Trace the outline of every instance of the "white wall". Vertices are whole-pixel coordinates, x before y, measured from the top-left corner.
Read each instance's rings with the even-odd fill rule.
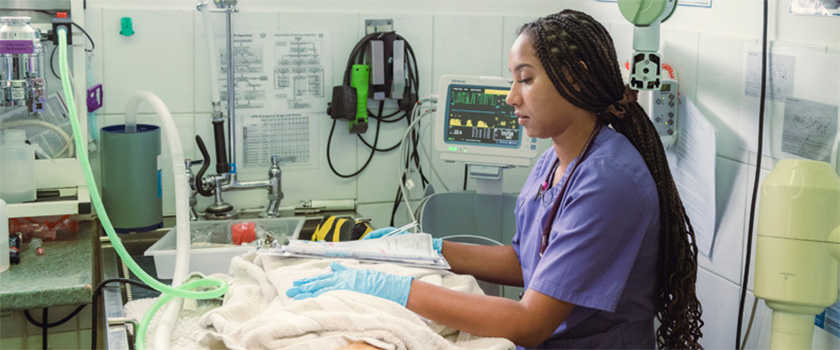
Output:
[[[705,312],[704,345],[709,348],[732,348],[734,344],[739,287],[741,283],[753,177],[755,172],[755,154],[748,151],[756,142],[748,122],[757,120],[758,110],[742,110],[743,48],[760,43],[762,0],[712,0],[713,8],[679,7],[674,16],[662,26],[662,52],[665,60],[678,70],[682,93],[693,101],[718,130],[716,171],[718,216],[716,244],[711,257],[701,256],[697,288]],[[413,45],[419,63],[422,95],[436,92],[437,80],[442,74],[507,75],[507,50],[515,36],[515,29],[525,21],[566,8],[582,9],[605,23],[613,34],[621,62],[631,55],[632,28],[621,16],[615,3],[588,1],[502,1],[498,0],[400,1],[255,1],[241,0],[236,29],[271,27],[277,29],[303,28],[328,30],[332,36],[333,80],[339,83],[349,51],[362,35],[365,18],[394,18],[396,30]],[[92,67],[97,81],[104,84],[105,107],[100,126],[119,122],[126,98],[141,88],[156,93],[168,104],[180,128],[187,157],[200,158],[191,138],[197,133],[212,144],[208,93],[204,87],[208,80],[202,25],[193,1],[91,1],[85,14],[88,30],[98,43]],[[285,206],[309,199],[358,198],[361,211],[380,226],[387,223],[396,188],[395,163],[396,153],[378,154],[360,177],[347,180],[333,176],[323,156],[316,170],[284,169]],[[790,15],[787,0],[771,0],[769,36],[774,48],[782,46],[795,52],[833,53],[835,60],[840,49],[840,18]],[[337,132],[333,140],[332,155],[342,172],[353,171],[367,160],[368,149],[346,132]],[[748,348],[767,348],[769,337],[769,310],[761,303]],[[432,161],[450,188],[460,189],[463,179],[463,165]],[[254,207],[266,204],[262,192],[226,194],[225,198],[239,207]],[[505,192],[517,192],[529,170],[519,169],[506,172]],[[814,348],[840,348],[839,339],[818,328],[814,336]],[[393,144],[401,137],[404,124],[385,126],[380,144]],[[820,63],[828,78],[815,84],[831,84],[840,80],[837,61]],[[136,34],[129,39],[118,34],[120,17],[133,17]],[[782,107],[768,109],[769,130],[780,130]],[[322,155],[331,121],[325,114],[318,122]],[[771,150],[763,165],[764,174],[772,168],[774,160],[791,156]],[[265,169],[244,172],[245,179],[263,179]],[[840,104],[840,95],[819,97],[823,103]],[[173,198],[166,197],[165,211],[171,214]],[[796,88],[806,92],[809,81],[799,81]],[[439,191],[441,180],[429,174]],[[165,168],[164,180],[171,178],[171,169]],[[199,202],[199,209],[210,203],[205,198]]]

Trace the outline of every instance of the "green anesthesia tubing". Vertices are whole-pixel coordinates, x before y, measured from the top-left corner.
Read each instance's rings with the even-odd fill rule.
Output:
[[[228,288],[228,282],[214,278],[206,278],[186,283],[175,288],[156,280],[143,270],[129,255],[116,232],[106,212],[92,172],[89,159],[81,135],[75,103],[69,79],[61,79],[69,114],[78,157],[81,163],[85,179],[90,193],[90,197],[101,223],[115,250],[124,263],[145,283],[164,294],[159,300],[160,305],[149,310],[138,328],[136,344],[138,349],[144,349],[145,332],[154,314],[161,306],[174,297],[193,299],[209,299],[216,298],[225,294]],[[65,28],[58,28],[60,71],[62,77],[69,77],[69,67],[67,59],[67,32]],[[190,290],[199,287],[215,287],[214,289],[203,291],[194,291]]]

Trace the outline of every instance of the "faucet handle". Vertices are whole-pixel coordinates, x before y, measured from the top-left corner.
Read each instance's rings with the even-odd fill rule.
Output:
[[[279,166],[280,160],[279,161],[279,156],[275,155],[273,155],[272,154],[271,159],[272,166]]]
[[[191,171],[191,166],[196,165],[201,165],[203,162],[203,160],[197,160],[185,159],[185,166],[188,172]]]

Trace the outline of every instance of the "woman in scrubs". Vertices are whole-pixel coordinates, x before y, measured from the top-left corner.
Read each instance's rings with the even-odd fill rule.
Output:
[[[339,269],[333,273],[301,281],[287,294],[299,297],[313,296],[332,289],[349,289],[394,300],[422,316],[475,335],[509,338],[520,347],[549,349],[572,348],[700,348],[701,306],[695,294],[697,261],[694,234],[669,170],[663,148],[654,126],[636,100],[636,92],[624,86],[612,41],[606,29],[591,17],[578,11],[566,10],[524,25],[509,54],[509,65],[514,81],[506,102],[515,107],[517,118],[529,137],[551,138],[553,145],[538,159],[519,196],[515,213],[518,227],[511,246],[482,246],[443,242],[441,251],[456,273],[472,274],[479,279],[502,284],[524,286],[526,290],[519,301],[498,297],[460,293],[409,278],[365,270]],[[660,327],[654,330],[654,318],[659,319]]]

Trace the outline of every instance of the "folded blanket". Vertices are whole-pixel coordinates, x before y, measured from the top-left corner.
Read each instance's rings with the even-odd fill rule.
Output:
[[[194,335],[200,348],[259,349],[332,349],[361,340],[383,349],[513,349],[514,345],[506,339],[478,337],[438,324],[422,317],[394,302],[376,297],[349,291],[328,292],[318,297],[297,301],[286,297],[285,292],[296,279],[330,272],[329,263],[339,261],[348,268],[367,268],[395,274],[412,276],[422,281],[454,290],[478,294],[482,293],[474,277],[454,274],[447,271],[407,267],[393,264],[371,264],[348,260],[286,258],[250,253],[233,259],[230,266],[233,281],[222,305],[203,314],[198,324],[206,329]]]

